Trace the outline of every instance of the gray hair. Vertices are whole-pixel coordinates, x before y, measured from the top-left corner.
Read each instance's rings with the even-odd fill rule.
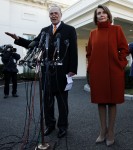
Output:
[[[56,9],[57,7],[62,14],[61,7],[57,6],[59,5],[53,4],[51,6],[50,4],[49,11],[51,10],[51,9],[56,7]]]

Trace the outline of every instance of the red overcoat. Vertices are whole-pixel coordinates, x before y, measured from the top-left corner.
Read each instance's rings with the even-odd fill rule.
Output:
[[[123,103],[124,101],[124,69],[127,65],[127,61],[126,57],[129,53],[128,49],[128,45],[126,39],[120,26],[118,25],[111,25],[110,22],[101,22],[103,23],[98,23],[98,28],[92,31],[91,31],[88,43],[87,55],[88,61],[88,69],[90,85],[91,93],[91,99],[92,103],[105,104],[111,104],[109,103],[116,104]]]

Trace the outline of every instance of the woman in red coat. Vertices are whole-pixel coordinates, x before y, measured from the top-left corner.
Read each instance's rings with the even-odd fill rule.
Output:
[[[88,59],[88,67],[89,77],[91,92],[91,99],[92,103],[97,103],[98,105],[99,115],[100,119],[101,127],[100,133],[96,141],[96,143],[98,143],[103,142],[106,138],[106,142],[107,146],[113,145],[114,141],[114,129],[116,114],[116,104],[119,104],[124,102],[124,69],[127,65],[127,61],[126,56],[129,54],[128,49],[128,45],[126,39],[124,35],[121,27],[117,25],[111,25],[112,21],[112,16],[109,9],[105,6],[101,5],[99,5],[95,11],[94,14],[94,21],[97,26],[97,28],[92,31],[91,31],[88,43],[87,57]],[[108,122],[107,124],[106,120],[107,110],[108,112]]]

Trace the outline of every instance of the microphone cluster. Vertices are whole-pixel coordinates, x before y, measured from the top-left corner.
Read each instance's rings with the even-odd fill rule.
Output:
[[[49,33],[47,33],[43,31],[41,34],[39,43],[38,41],[33,41],[29,44],[27,53],[23,60],[22,59],[19,63],[19,65],[23,65],[24,64],[30,67],[31,68],[35,68],[37,62],[41,63],[45,60],[45,62],[49,61],[48,59],[48,55],[49,45],[50,37]],[[54,58],[56,53],[56,58],[53,59],[51,64],[54,65],[62,65],[62,60],[60,60],[60,50],[61,38],[61,34],[59,33],[57,33],[55,39],[54,45],[55,47],[55,51],[53,55]],[[67,49],[69,46],[69,40],[65,40],[64,43],[66,46]],[[44,54],[45,52],[45,55],[43,55]],[[43,57],[45,56],[45,58]]]

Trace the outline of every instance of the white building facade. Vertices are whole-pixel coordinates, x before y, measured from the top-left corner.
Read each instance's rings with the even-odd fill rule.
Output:
[[[66,23],[71,25],[75,27],[77,32],[78,38],[78,72],[77,77],[86,77],[86,47],[88,40],[89,34],[91,29],[95,28],[95,26],[93,22],[93,14],[95,9],[99,4],[103,4],[107,6],[108,6],[112,13],[113,17],[113,23],[121,25],[123,29],[126,36],[128,42],[133,42],[133,2],[126,0],[80,0],[75,4],[69,7],[65,4],[59,2],[56,4],[59,4],[62,8],[64,10],[62,20]],[[17,47],[17,52],[21,55],[22,59],[25,56],[26,52],[26,50],[20,46],[14,45],[14,41],[11,37],[7,36],[4,32],[10,32],[29,39],[34,37],[37,36],[42,28],[49,25],[51,23],[49,19],[48,8],[53,2],[54,1],[44,0],[0,0],[0,36],[1,34],[0,42],[0,46],[6,44],[12,44],[16,49]],[[22,72],[22,68],[20,67],[19,66],[20,73]]]

